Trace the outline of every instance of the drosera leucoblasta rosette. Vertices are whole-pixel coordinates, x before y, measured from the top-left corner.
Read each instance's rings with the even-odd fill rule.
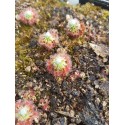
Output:
[[[54,76],[55,78],[60,77],[64,77],[68,75],[72,68],[72,62],[70,56],[65,52],[57,52],[56,54],[52,55],[51,55],[49,60],[47,60],[46,65],[48,72]]]
[[[73,38],[77,38],[83,35],[85,30],[85,26],[83,22],[80,22],[77,18],[73,18],[68,15],[66,15],[67,20],[68,22],[66,27],[67,31],[66,29],[67,33],[67,35]]]
[[[15,105],[15,109],[16,121],[16,125],[32,125],[33,121],[36,121],[37,122],[39,118],[39,113],[36,108],[36,106],[31,102],[33,101],[23,100],[18,100]]]
[[[43,46],[49,50],[53,49],[59,42],[58,31],[55,29],[52,29],[48,30],[48,31],[44,33],[39,36],[39,40],[38,41],[39,45]]]
[[[38,12],[33,8],[29,7],[30,8],[27,8],[23,10],[22,9],[22,13],[21,11],[19,15],[16,15],[16,19],[24,23],[25,24],[32,25],[38,22],[39,20]]]

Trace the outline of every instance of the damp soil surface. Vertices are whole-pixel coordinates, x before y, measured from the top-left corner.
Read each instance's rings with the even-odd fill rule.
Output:
[[[16,25],[15,29],[16,37],[15,49],[16,51],[15,55],[16,61],[16,77],[16,101],[23,98],[20,93],[23,91],[24,93],[29,90],[34,91],[36,99],[34,103],[38,109],[40,113],[40,118],[38,122],[34,121],[33,125],[108,125],[109,119],[109,99],[108,95],[109,89],[109,56],[108,52],[109,38],[108,40],[109,32],[108,22],[109,20],[109,12],[101,8],[88,3],[84,5],[78,5],[74,6],[59,2],[59,0],[17,0],[16,3],[16,14],[19,14],[19,12],[27,7],[32,7],[36,9],[40,15],[40,19],[38,23],[32,26],[26,25],[16,20]],[[49,59],[50,55],[55,54],[60,46],[66,49],[67,52],[71,57],[73,67],[71,73],[64,79],[60,81],[56,79],[50,74],[47,71],[45,66],[46,62],[46,59]],[[60,45],[55,48],[51,51],[49,51],[42,47],[38,45],[38,39],[39,35],[45,32],[50,28],[54,28],[58,30],[60,39]],[[67,24],[66,17],[67,14],[72,16],[78,19],[85,24],[86,28],[84,36],[74,39],[70,39],[65,33]],[[47,96],[49,103],[48,110],[44,111],[39,105],[39,101]],[[75,79],[71,79],[71,76],[78,70],[83,76]],[[32,101],[32,95],[31,98]]]

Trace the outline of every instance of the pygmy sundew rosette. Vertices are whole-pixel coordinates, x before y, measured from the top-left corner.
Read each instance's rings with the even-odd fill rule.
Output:
[[[68,23],[66,27],[67,28],[66,32],[67,30],[67,35],[73,38],[76,38],[83,35],[85,30],[85,26],[84,23],[79,21],[78,19],[74,18],[75,19],[72,18],[68,20]]]
[[[47,59],[46,65],[48,72],[52,74],[53,76],[57,78],[58,77],[64,77],[68,75],[72,68],[72,64],[71,59],[69,55],[65,53],[58,53],[53,55],[52,55],[48,61]]]
[[[48,31],[44,33],[39,36],[39,40],[38,41],[41,46],[43,46],[49,50],[53,49],[59,42],[58,31],[55,29],[52,29],[48,30]]]
[[[37,11],[33,8],[29,7],[31,8],[27,8],[24,10],[18,15],[17,16],[16,18],[18,18],[16,19],[24,23],[25,24],[33,25],[34,24],[38,22],[39,18]]]
[[[36,122],[39,118],[39,114],[34,104],[30,101],[22,100],[18,100],[15,105],[15,111],[16,121],[16,125],[32,125],[34,119]]]

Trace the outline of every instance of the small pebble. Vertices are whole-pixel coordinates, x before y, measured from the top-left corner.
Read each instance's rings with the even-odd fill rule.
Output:
[[[99,85],[95,85],[95,88],[98,89],[99,87]]]
[[[104,100],[103,102],[103,106],[104,108],[107,104]]]
[[[31,71],[31,67],[29,66],[28,65],[25,69],[26,72],[30,72]]]
[[[70,109],[68,105],[66,105],[66,111],[69,111]]]
[[[71,121],[73,124],[75,122],[75,118],[72,118]]]
[[[57,117],[57,113],[53,112],[50,113],[51,117],[56,118]]]
[[[100,101],[99,97],[98,99],[97,97],[96,101],[99,106]]]
[[[77,124],[81,123],[81,119],[80,118],[76,118],[76,122]]]
[[[85,78],[85,74],[86,73],[82,72],[81,71],[80,76],[83,80]]]
[[[75,113],[74,110],[71,110],[70,112],[70,116],[73,117],[74,117]]]

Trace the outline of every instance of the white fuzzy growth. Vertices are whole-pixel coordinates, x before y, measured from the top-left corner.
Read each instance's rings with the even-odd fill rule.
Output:
[[[30,10],[26,11],[25,15],[26,14],[32,16],[33,12],[32,14],[32,11],[28,11]]]
[[[27,10],[24,15],[25,15],[25,17],[29,16],[27,17],[32,17],[33,13],[32,11],[28,10]]]
[[[61,63],[63,59],[61,57],[57,57],[55,60],[55,62],[57,65]]]
[[[52,34],[51,36],[50,32],[46,32],[45,35],[45,37],[49,37],[52,38]]]
[[[25,107],[21,109],[19,113],[23,116],[25,116],[26,115],[28,110],[27,107]]]
[[[69,19],[69,24],[72,25],[76,25],[78,21],[75,19],[71,19],[70,21]]]
[[[69,26],[74,25],[72,26],[77,26],[78,30],[80,27],[80,22],[76,19],[70,19],[68,23]]]
[[[52,42],[54,39],[50,32],[46,32],[44,35],[45,38],[50,38]]]

